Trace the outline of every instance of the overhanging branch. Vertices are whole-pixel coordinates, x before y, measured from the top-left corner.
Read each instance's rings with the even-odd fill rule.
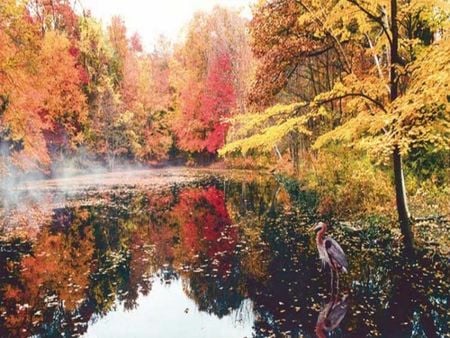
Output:
[[[320,100],[315,101],[316,104],[321,105],[332,102],[337,100],[342,99],[349,97],[360,97],[365,99],[369,101],[379,108],[384,112],[387,114],[388,112],[382,103],[366,94],[361,92],[356,92],[358,93],[347,93],[340,95],[331,97],[331,98]]]

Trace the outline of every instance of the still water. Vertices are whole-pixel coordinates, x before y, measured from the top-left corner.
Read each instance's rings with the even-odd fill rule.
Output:
[[[375,220],[359,227],[353,227],[331,220],[330,234],[338,240],[347,254],[350,266],[349,273],[341,277],[339,295],[330,296],[330,271],[321,269],[313,234],[309,229],[318,219],[314,211],[315,194],[304,192],[294,181],[281,177],[258,175],[248,172],[237,173],[194,171],[175,169],[88,176],[15,185],[3,193],[0,215],[0,337],[13,337],[236,337],[436,337],[449,336],[449,313],[448,259],[424,248],[415,260],[407,260],[401,252],[399,241],[389,230],[380,228]]]

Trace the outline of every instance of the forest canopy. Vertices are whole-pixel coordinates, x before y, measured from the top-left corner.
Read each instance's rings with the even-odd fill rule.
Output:
[[[0,130],[1,158],[0,163],[2,175],[34,171],[49,173],[58,165],[72,159],[81,167],[90,160],[102,163],[112,169],[117,163],[156,163],[179,157],[185,159],[194,155],[199,159],[206,158],[214,159],[218,149],[224,145],[229,124],[224,119],[244,110],[252,64],[252,58],[247,31],[247,21],[235,10],[215,7],[211,12],[198,12],[188,25],[186,37],[175,43],[163,38],[159,39],[151,52],[145,51],[139,35],[128,31],[124,21],[118,15],[105,27],[87,11],[77,10],[75,4],[67,0],[48,0],[26,1],[6,0],[0,6]]]

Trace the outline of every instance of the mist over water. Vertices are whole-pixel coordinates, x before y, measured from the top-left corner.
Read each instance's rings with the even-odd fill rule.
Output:
[[[0,185],[0,229],[5,232],[13,231],[19,226],[18,221],[22,222],[32,229],[36,229],[40,226],[39,222],[44,215],[48,217],[52,214],[53,210],[75,205],[81,205],[98,204],[102,199],[95,193],[110,191],[120,187],[125,188],[164,185],[181,181],[190,181],[183,169],[175,168],[168,168],[164,170],[146,169],[140,165],[123,164],[117,167],[112,171],[99,163],[90,162],[81,169],[77,166],[70,166],[65,161],[63,165],[55,165],[51,171],[51,176],[41,172],[36,172],[24,174],[17,170],[11,171],[8,176],[2,178]],[[92,194],[96,195],[91,198]]]
[[[11,166],[8,171],[8,175],[2,178],[0,182],[1,206],[7,209],[13,207],[18,207],[25,201],[33,203],[38,203],[45,200],[48,194],[51,192],[60,196],[65,196],[83,192],[87,190],[117,185],[128,186],[126,185],[148,184],[147,180],[151,177],[155,182],[158,177],[178,175],[183,171],[168,167],[165,171],[152,170],[140,164],[122,164],[111,169],[99,162],[89,161],[81,167],[78,163],[70,163],[74,160],[67,160],[65,161],[56,162],[48,173],[37,171],[25,173],[20,171],[15,167]]]
[[[330,296],[328,270],[321,271],[313,236],[309,229],[316,219],[311,201],[305,198],[296,183],[283,178],[239,172],[196,170],[171,168],[98,173],[48,179],[36,178],[18,181],[2,200],[0,243],[0,337],[61,336],[107,337],[125,331],[137,337],[145,336],[186,337],[251,337],[283,336],[288,337],[337,335],[347,337],[382,336],[388,337],[441,336],[448,331],[448,268],[445,257],[425,253],[410,263],[402,256],[399,244],[390,232],[373,225],[360,232],[332,222],[330,233],[342,244],[350,263],[349,275],[342,275],[340,295]]]

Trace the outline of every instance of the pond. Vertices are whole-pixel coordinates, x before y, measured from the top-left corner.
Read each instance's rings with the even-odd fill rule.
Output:
[[[7,337],[237,337],[425,337],[449,336],[449,311],[448,258],[424,249],[414,260],[404,258],[398,238],[390,231],[378,226],[376,220],[359,229],[330,219],[329,232],[342,246],[349,259],[349,273],[341,276],[339,294],[330,296],[330,272],[321,268],[311,226],[320,219],[314,213],[314,194],[305,192],[292,180],[282,177],[240,172],[171,169],[97,175],[13,184],[3,192],[0,215],[0,337]]]

